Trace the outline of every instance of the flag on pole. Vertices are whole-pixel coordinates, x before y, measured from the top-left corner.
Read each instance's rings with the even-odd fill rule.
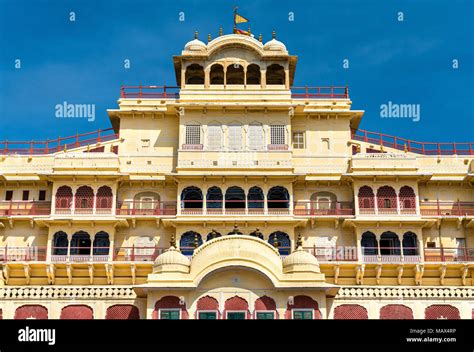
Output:
[[[249,22],[249,20],[244,17],[240,15],[235,12],[234,17],[234,23],[236,24]]]

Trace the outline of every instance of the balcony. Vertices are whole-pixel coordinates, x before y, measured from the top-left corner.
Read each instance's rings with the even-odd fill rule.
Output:
[[[119,216],[176,216],[176,202],[145,201],[123,201],[118,203],[116,213]]]
[[[7,262],[25,262],[46,261],[47,253],[47,247],[32,246],[22,247],[12,247],[7,246],[3,247],[0,247],[0,262],[4,263]]]
[[[429,248],[425,248],[424,256],[425,258],[425,262],[474,262],[474,248],[460,247],[456,248],[452,247],[433,247]]]
[[[52,252],[50,260],[53,263],[66,263],[71,262],[75,263],[92,262],[106,262],[110,261],[109,253],[110,247],[95,247],[91,249],[90,247],[69,247],[69,252],[67,247],[52,247]]]
[[[307,251],[317,258],[319,262],[323,263],[330,262],[349,262],[358,261],[357,252],[357,247],[346,246],[324,247],[320,247],[314,246],[312,247],[303,247],[303,249]]]
[[[50,215],[51,211],[51,202],[43,201],[0,201],[0,216],[45,216]]]
[[[262,200],[249,200],[246,204],[246,200],[209,200],[205,201],[197,200],[190,200],[186,201],[183,201],[181,208],[179,211],[179,215],[199,215],[222,216],[228,216],[243,215],[252,216],[275,215],[290,215],[291,211],[287,200],[273,200],[269,202],[266,202]],[[207,207],[204,207],[204,202]]]
[[[120,98],[137,99],[179,99],[179,93],[180,87],[176,86],[138,86],[121,86]]]
[[[474,202],[438,202],[420,202],[420,208],[421,216],[426,217],[430,217],[434,216],[439,217],[455,217],[474,216]]]
[[[67,215],[84,216],[88,215],[88,216],[92,215],[97,216],[109,216],[113,215],[113,211],[112,208],[98,208],[92,207],[70,208],[60,208],[56,207],[54,211],[54,215]]]
[[[310,87],[307,86],[303,87],[291,87],[291,94],[292,98],[297,99],[349,99],[348,87],[337,86],[317,87]]]
[[[322,217],[329,216],[354,216],[354,206],[352,202],[345,202],[338,201],[334,202],[328,201],[330,202],[321,201],[311,202],[302,201],[304,202],[295,202],[293,211],[295,216],[318,216]]]
[[[387,247],[362,247],[362,261],[369,264],[374,263],[383,263],[387,264],[394,263],[421,263],[421,256],[417,247],[403,247],[403,251],[399,248]]]

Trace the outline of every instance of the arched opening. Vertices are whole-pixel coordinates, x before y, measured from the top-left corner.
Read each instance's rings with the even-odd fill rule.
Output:
[[[387,213],[396,213],[397,209],[397,203],[396,192],[392,187],[388,186],[382,186],[377,191],[377,200],[378,212],[382,214]]]
[[[391,304],[383,306],[380,310],[380,319],[413,319],[413,314],[412,309],[404,305],[396,304]]]
[[[71,243],[70,254],[73,255],[90,255],[91,251],[91,241],[90,236],[87,232],[83,231],[78,231],[72,236]]]
[[[133,213],[140,215],[151,215],[155,213],[159,209],[160,199],[160,195],[155,192],[141,192],[134,195],[133,206]]]
[[[409,232],[404,233],[402,242],[403,252],[404,256],[414,256],[418,255],[418,242],[417,237],[415,233],[409,231]]]
[[[200,188],[193,186],[189,186],[191,187],[186,187],[181,193],[181,207],[183,210],[192,209],[202,209],[203,205],[203,197],[202,192]]]
[[[93,255],[97,255],[108,256],[109,252],[110,242],[108,233],[103,231],[99,231],[101,232],[96,233],[93,243]]]
[[[18,307],[15,311],[14,319],[16,320],[27,319],[48,319],[48,312],[47,308],[41,305],[25,305]]]
[[[244,85],[244,69],[242,65],[235,63],[237,64],[232,64],[227,67],[226,75],[227,85]]]
[[[247,78],[247,85],[260,85],[261,83],[261,74],[260,67],[256,64],[252,64],[247,67],[246,80]]]
[[[376,237],[374,233],[367,231],[362,234],[361,241],[362,253],[365,255],[377,255],[378,253],[378,245]]]
[[[110,212],[111,208],[112,208],[113,198],[112,189],[108,186],[101,186],[98,190],[97,195],[96,206],[96,210],[98,213],[103,212]]]
[[[273,64],[268,67],[267,66],[266,75],[266,84],[269,85],[284,85],[285,83],[285,72],[283,66],[282,66],[278,64]]]
[[[343,304],[336,307],[334,311],[334,319],[349,320],[364,320],[368,319],[368,313],[366,308],[360,305],[356,304]]]
[[[289,194],[288,190],[284,187],[278,186],[274,187],[272,187],[268,192],[267,198],[268,204],[268,209],[288,209],[289,207]]]
[[[155,304],[155,308],[153,312],[153,319],[171,320],[188,319],[188,313],[186,307],[186,303],[181,301],[179,297],[173,296],[165,296],[158,300]]]
[[[336,215],[337,196],[333,193],[324,191],[319,191],[321,192],[316,192],[311,195],[311,213],[317,215]]]
[[[133,305],[129,304],[117,304],[107,308],[106,316],[105,319],[110,320],[136,320],[140,319],[139,311],[137,307]]]
[[[249,214],[254,214],[263,213],[264,205],[264,195],[263,191],[260,187],[254,186],[249,189],[247,197],[248,209]]]
[[[94,193],[92,188],[88,186],[82,186],[77,189],[77,190],[75,194],[75,212],[78,213],[92,213],[94,205]]]
[[[244,190],[240,187],[236,186],[232,186],[227,189],[225,195],[225,206],[226,210],[229,209],[245,209],[245,194]]]
[[[400,242],[398,236],[398,235],[393,232],[389,231],[387,231],[382,234],[380,238],[380,254],[383,255],[400,255]]]
[[[431,320],[436,319],[444,319],[455,320],[460,319],[460,315],[459,310],[455,307],[450,305],[438,304],[428,306],[425,310],[425,319]]]
[[[199,247],[203,243],[202,238],[200,234],[194,231],[189,231],[182,234],[182,235],[180,239],[180,249],[182,254],[190,256],[193,255],[195,248]]]
[[[224,83],[224,69],[222,65],[218,64],[215,64],[211,66],[210,73],[210,84],[213,85],[223,85]]]
[[[55,204],[56,212],[59,213],[70,212],[72,205],[73,195],[71,187],[67,186],[62,186],[57,189],[55,199]]]
[[[255,310],[254,314],[254,318],[258,320],[271,320],[278,319],[278,314],[276,308],[276,304],[273,298],[266,296],[262,296],[257,299],[254,304]]]
[[[86,305],[70,305],[65,307],[61,310],[60,319],[81,320],[88,320],[93,319],[93,312],[92,308]]]
[[[291,241],[289,237],[286,233],[279,231],[277,231],[270,234],[268,242],[272,245],[277,248],[281,256],[282,255],[289,255],[291,251]]]
[[[205,296],[200,298],[197,302],[196,307],[196,318],[200,320],[214,320],[219,319],[219,306],[218,301],[214,298],[209,296]]]
[[[67,255],[68,247],[69,243],[68,238],[66,233],[62,231],[59,231],[54,234],[53,238],[53,242],[52,255]]]
[[[186,84],[204,84],[204,71],[202,66],[198,64],[192,64],[188,66],[187,66],[185,74],[185,80]]]
[[[222,190],[218,187],[214,186],[209,188],[207,192],[206,199],[207,212],[210,213],[221,213],[222,211],[223,201],[223,197]]]
[[[216,230],[212,229],[212,231],[207,235],[206,240],[207,241],[209,241],[215,238],[221,237],[222,236],[221,233],[217,232]]]
[[[373,213],[375,208],[374,195],[372,188],[368,186],[364,186],[360,188],[359,187],[358,196],[359,208],[359,212],[362,214],[369,213]]]
[[[402,186],[399,192],[399,202],[400,212],[406,214],[412,214],[416,213],[416,197],[414,192],[412,188],[408,186]]]
[[[294,297],[292,302],[287,302],[287,309],[285,313],[285,319],[304,320],[321,319],[321,313],[317,301],[310,297],[305,295],[299,295]]]
[[[238,296],[234,296],[226,300],[224,306],[224,315],[225,319],[230,320],[244,320],[249,318],[249,312],[248,303],[245,299]]]

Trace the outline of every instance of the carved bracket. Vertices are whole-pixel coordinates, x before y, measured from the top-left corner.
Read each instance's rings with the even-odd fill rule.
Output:
[[[466,279],[469,272],[469,268],[467,264],[463,264],[465,265],[460,269],[462,274],[462,282],[463,286],[465,286],[467,285],[467,281]]]
[[[447,266],[446,264],[442,264],[439,270],[440,270],[440,284],[443,285],[445,284],[445,277],[447,270]]]
[[[113,285],[114,281],[114,269],[113,264],[105,264],[106,273],[107,279],[107,283],[111,285]]]
[[[26,281],[26,285],[28,285],[30,284],[31,274],[31,269],[30,265],[26,263],[23,267],[24,268],[24,272]]]
[[[380,264],[381,265],[377,265],[375,269],[376,271],[376,282],[378,286],[380,283],[380,279],[382,271],[382,265]]]
[[[72,284],[72,275],[73,269],[72,264],[68,263],[66,265],[66,269],[68,280],[68,284]]]
[[[47,264],[46,269],[48,279],[48,283],[51,285],[54,285],[55,283],[55,271],[56,269],[55,264],[52,263],[48,265]]]
[[[422,280],[424,272],[424,265],[418,264],[417,264],[415,268],[415,283],[417,286],[421,286],[422,282]]]
[[[340,271],[340,265],[338,264],[337,263],[334,267],[334,280],[335,284],[338,284],[339,275]]]
[[[398,271],[397,277],[397,281],[400,286],[402,283],[402,279],[404,271],[404,267],[403,265],[399,265],[397,268],[397,273]]]
[[[365,264],[359,264],[361,265],[357,265],[356,272],[356,282],[358,285],[362,285],[363,284],[363,280],[365,271]]]

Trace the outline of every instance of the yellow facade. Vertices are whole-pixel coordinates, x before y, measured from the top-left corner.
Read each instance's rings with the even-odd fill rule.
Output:
[[[117,109],[108,110],[114,133],[49,145],[39,150],[4,150],[0,157],[0,258],[1,266],[0,307],[3,318],[159,318],[276,319],[426,318],[471,319],[474,314],[474,161],[472,150],[454,146],[449,152],[418,147],[406,140],[361,134],[358,128],[364,111],[354,110],[346,87],[299,88],[292,86],[297,60],[276,37],[264,44],[248,35],[233,34],[220,36],[206,44],[196,39],[186,44],[182,54],[173,58],[178,87],[123,87]]]

